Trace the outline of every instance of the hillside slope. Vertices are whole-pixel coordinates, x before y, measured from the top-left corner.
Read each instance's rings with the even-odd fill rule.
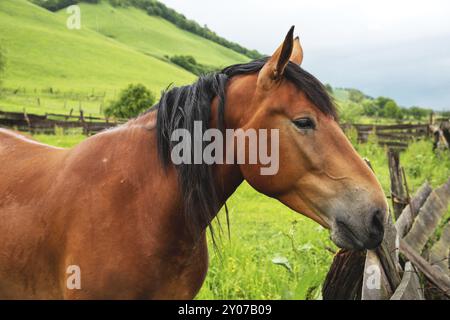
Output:
[[[0,5],[0,44],[6,51],[7,62],[6,75],[4,82],[5,87],[24,87],[32,89],[36,88],[53,87],[63,90],[83,91],[92,89],[107,90],[119,88],[131,82],[141,82],[158,91],[172,82],[179,83],[185,83],[193,80],[194,76],[183,69],[137,51],[121,43],[103,36],[87,28],[79,30],[69,30],[66,26],[66,18],[55,14],[23,0],[1,0]]]
[[[157,94],[171,84],[179,85],[193,82],[197,76],[167,61],[165,56],[184,55],[192,55],[202,64],[218,67],[249,60],[245,56],[181,29],[161,18],[148,16],[144,11],[133,8],[114,8],[106,2],[95,5],[81,4],[81,30],[70,30],[65,26],[69,15],[65,10],[53,13],[25,0],[0,0],[0,45],[6,56],[7,63],[0,94],[0,111],[23,111],[41,114],[48,112],[68,113],[71,109],[82,109],[93,115],[100,115],[106,103],[117,96],[118,92],[130,83],[142,83]]]
[[[142,10],[131,7],[113,7],[106,1],[96,4],[80,3],[82,18],[82,25],[125,44],[147,54],[161,58],[165,56],[182,55],[192,55],[199,63],[217,67],[222,67],[239,62],[244,62],[249,60],[249,58],[232,50],[187,31],[180,29],[166,20],[162,18],[154,16],[150,16]],[[65,10],[61,10],[57,14],[63,17],[67,17]]]

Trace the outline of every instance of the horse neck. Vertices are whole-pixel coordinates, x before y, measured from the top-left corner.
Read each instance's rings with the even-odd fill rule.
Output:
[[[214,185],[217,192],[218,208],[222,207],[228,199],[242,182],[243,181],[243,177],[237,164],[215,164],[213,168]],[[126,125],[131,129],[138,127],[143,127],[152,131],[151,139],[156,139],[156,130],[157,112],[149,112],[142,115],[135,119],[130,120]],[[170,170],[166,171],[172,173],[167,178],[166,182],[172,181],[175,185],[177,177],[172,164]],[[181,208],[183,204],[181,199],[183,198],[181,194],[176,198],[172,193],[171,202],[175,199],[180,199],[175,203],[171,203],[175,207]],[[212,119],[217,119],[217,106],[215,102],[213,102],[211,107],[212,111],[211,115]],[[181,227],[182,223],[183,216],[174,212],[170,219],[173,221],[179,219]],[[216,120],[211,120],[211,127],[216,127]],[[213,219],[218,213],[216,211]],[[208,225],[204,225],[205,229]]]
[[[228,81],[226,93],[226,100],[224,119],[224,125],[225,129],[239,129],[241,124],[246,122],[246,120],[252,113],[249,107],[252,103],[253,95],[248,93],[255,92],[257,75],[248,75],[243,77],[234,77]],[[217,164],[214,169],[217,190],[220,202],[219,207],[223,206],[227,200],[239,186],[243,182],[244,178],[235,158],[234,164]],[[218,128],[218,111],[219,101],[217,97],[212,100],[211,106],[210,127]],[[226,147],[223,152],[226,153]]]
[[[227,200],[244,180],[238,164],[234,160],[234,164],[215,164],[213,168],[213,175],[214,179],[213,183],[215,187],[217,199],[217,208],[222,207]],[[229,88],[225,101],[227,101],[225,108],[225,128],[236,129],[243,117],[242,112],[247,109],[241,106],[249,105],[250,101],[247,101],[248,97],[240,92],[243,86],[245,91],[252,90],[248,85],[244,86],[240,84],[234,84],[233,79],[229,82],[233,83]],[[152,131],[156,133],[157,111],[144,114],[128,123],[129,127],[136,126],[143,126],[148,129],[153,129]],[[213,99],[210,107],[211,109],[209,125],[210,128],[218,128],[218,118],[218,97]],[[179,201],[183,198],[180,193]],[[156,134],[152,137],[156,140]],[[212,218],[217,215],[217,211]],[[172,176],[173,179],[177,178]]]
[[[218,190],[219,203],[220,207],[225,204],[226,200],[232,195],[244,179],[241,173],[237,164],[221,164],[215,166],[214,171],[216,190]]]

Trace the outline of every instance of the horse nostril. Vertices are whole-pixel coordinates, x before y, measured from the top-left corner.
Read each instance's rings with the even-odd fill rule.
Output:
[[[375,236],[380,236],[384,234],[384,225],[383,220],[384,222],[383,211],[378,209],[372,214],[372,216],[370,228],[371,234]]]

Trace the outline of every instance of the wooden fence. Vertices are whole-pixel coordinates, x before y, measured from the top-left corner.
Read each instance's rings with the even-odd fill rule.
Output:
[[[66,115],[49,113],[42,115],[27,114],[26,112],[4,112],[0,111],[0,126],[10,128],[14,128],[21,131],[36,133],[54,134],[56,126],[63,129],[76,128],[82,128],[84,134],[90,135],[124,122],[123,120],[118,120],[110,121],[106,118],[87,116],[81,110],[78,115],[73,115],[73,109],[70,114]],[[367,142],[369,135],[374,134],[377,136],[379,144],[387,146],[391,148],[404,149],[408,146],[408,142],[430,136],[430,128],[428,124],[408,124],[386,125],[356,124],[343,124],[342,127],[345,130],[352,128],[356,129],[359,142]]]
[[[341,126],[346,130],[353,128],[357,131],[358,139],[359,142],[367,142],[370,134],[376,135],[379,144],[390,148],[401,149],[406,149],[409,142],[426,137],[430,137],[430,129],[429,124],[407,124],[385,125],[359,124],[345,124]]]
[[[16,112],[6,112],[0,111],[0,127],[12,128],[21,131],[34,133],[51,134],[55,133],[56,128],[61,128],[64,130],[76,128],[82,129],[83,134],[90,135],[97,133],[105,129],[113,127],[125,121],[121,120],[117,120],[111,121],[106,118],[95,117],[89,116],[85,116],[82,110],[81,110],[78,115],[73,115],[71,111],[68,115],[48,113],[44,115],[39,115]]]
[[[398,156],[390,155],[391,193],[391,199],[394,205],[395,223],[391,213],[385,228],[385,237],[380,247],[375,250],[359,251],[340,250],[335,257],[323,287],[323,299],[386,300],[386,299],[397,300],[450,299],[450,271],[449,267],[450,249],[450,221],[445,221],[444,217],[450,202],[450,176],[445,184],[433,191],[427,181],[422,185],[413,197],[410,197],[406,182],[402,187],[404,192],[399,189],[399,185],[406,180],[403,172],[398,162]],[[440,238],[436,238],[435,232],[438,227],[442,228]]]

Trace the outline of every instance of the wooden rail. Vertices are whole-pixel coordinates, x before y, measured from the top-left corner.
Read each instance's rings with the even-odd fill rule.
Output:
[[[111,121],[107,118],[103,118],[90,116],[85,116],[82,110],[79,113],[79,115],[73,115],[73,110],[67,115],[62,114],[48,113],[44,115],[39,115],[16,112],[6,112],[0,111],[0,127],[13,128],[20,131],[35,133],[54,134],[57,128],[61,128],[64,130],[76,128],[79,128],[83,130],[83,134],[90,135],[97,133],[101,131],[115,126],[124,122],[124,120],[115,120]]]
[[[343,124],[342,127],[344,130],[355,129],[357,133],[358,142],[364,143],[368,141],[370,135],[375,135],[380,145],[402,150],[407,148],[408,144],[412,141],[428,137],[430,137],[430,129],[428,124],[407,124],[385,125],[357,124]]]

